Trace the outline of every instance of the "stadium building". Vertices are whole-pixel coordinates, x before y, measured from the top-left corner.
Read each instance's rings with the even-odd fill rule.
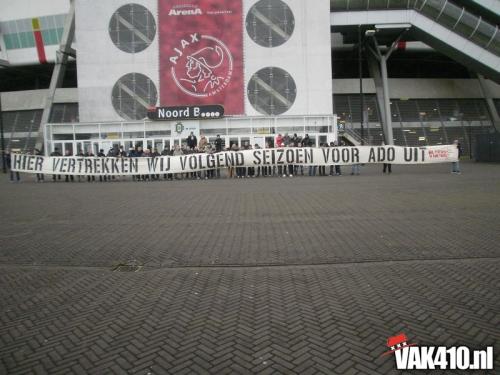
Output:
[[[447,144],[458,138],[466,153],[473,153],[479,134],[494,134],[500,130],[500,0],[116,0],[97,1],[87,0],[0,0],[0,79],[2,131],[5,149],[28,151],[43,147],[47,153],[57,148],[75,153],[110,148],[115,144],[163,149],[181,143],[190,132],[206,135],[211,142],[220,133],[226,145],[267,144],[279,133],[309,135],[316,145],[334,140],[339,136],[351,143],[413,145]],[[152,122],[147,116],[155,107],[184,107],[222,104],[225,114],[223,118],[212,112],[194,119],[175,118]]]

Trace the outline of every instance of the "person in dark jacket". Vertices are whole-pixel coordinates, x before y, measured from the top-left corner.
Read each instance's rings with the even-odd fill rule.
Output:
[[[76,157],[77,155],[80,159],[81,158],[85,157],[85,155],[81,149],[77,154]],[[78,182],[81,182],[82,178],[84,178],[83,176],[79,175],[76,177],[78,178]]]
[[[62,156],[58,148],[55,148],[53,152],[49,155],[52,157],[58,157]],[[52,175],[52,178],[55,183],[56,181],[56,177],[59,180],[61,180],[61,175]]]
[[[308,134],[305,134],[305,136],[302,141],[303,148],[304,147],[310,147],[312,146],[312,142]]]
[[[149,148],[145,148],[143,153],[141,157],[146,158],[151,158],[153,157],[150,149]],[[153,177],[153,175],[147,174],[143,175],[141,175],[141,180],[144,181],[151,181]]]
[[[119,155],[120,149],[119,151],[118,145],[113,145],[108,152],[106,156],[109,157],[118,157]],[[112,176],[108,176],[108,180],[115,180],[116,178],[113,174]]]
[[[452,162],[452,173],[455,174],[461,174],[459,160],[456,161],[457,162]],[[462,155],[462,150],[461,145],[458,140],[455,140],[453,144],[457,147],[458,151],[458,157],[460,160],[460,158]]]
[[[36,174],[37,182],[40,182],[38,183],[44,182],[44,177],[43,173],[38,173]],[[41,156],[43,156],[43,154],[40,150],[35,148],[34,151],[34,155]]]
[[[20,176],[19,172],[16,172],[12,171],[11,167],[12,165],[12,158],[10,150],[6,150],[5,154],[5,158],[6,168],[9,170],[10,174],[10,181],[13,182],[19,182],[20,180]]]
[[[106,154],[105,154],[103,149],[100,149],[97,155],[97,157],[106,157]],[[101,183],[104,179],[105,183],[107,181],[107,177],[106,175],[104,176],[100,175],[102,176],[99,176],[99,180]]]
[[[388,174],[391,174],[392,172],[392,165],[389,163],[383,163],[383,172],[384,174],[388,172]],[[381,146],[385,146],[385,142],[383,142],[382,141]]]
[[[322,165],[318,167],[319,171],[319,175],[322,176],[326,176],[326,166]],[[324,148],[328,147],[328,145],[327,143],[323,143],[319,145],[321,146],[320,147]]]
[[[337,176],[341,176],[342,174],[341,170],[341,166],[339,165],[335,165],[335,175]],[[334,147],[339,147],[338,143],[336,142],[334,142]]]
[[[192,131],[187,139],[187,145],[189,149],[194,150],[197,146],[197,138]]]
[[[138,155],[137,151],[134,147],[130,147],[129,149],[128,156],[129,158],[133,158],[138,157]],[[132,175],[133,181],[140,181],[140,176],[138,175]]]
[[[165,146],[161,153],[161,156],[165,157],[166,156],[171,156],[171,152],[169,148]],[[166,172],[163,176],[164,180],[170,180],[172,179],[172,175],[170,174],[166,174]]]
[[[118,155],[116,156],[123,158],[127,157],[127,152],[125,151],[123,146],[120,146],[118,151]]]
[[[218,136],[217,134],[215,141],[214,140],[215,148],[215,152],[222,152],[223,145],[223,141],[219,134]]]
[[[160,157],[160,153],[158,152],[157,148],[154,148],[152,154],[151,152],[151,157],[153,158]],[[160,180],[160,175],[158,174],[154,174],[156,175],[151,175],[152,180]]]
[[[84,156],[88,158],[93,158],[94,156],[90,148],[89,150]],[[95,182],[95,177],[93,174],[92,176],[88,175],[87,177],[87,181],[90,182]]]
[[[71,182],[74,182],[74,176],[72,175],[66,175],[65,178],[65,182],[69,182],[71,179]],[[71,157],[72,155],[70,151],[66,149],[64,157],[65,156],[66,157]]]

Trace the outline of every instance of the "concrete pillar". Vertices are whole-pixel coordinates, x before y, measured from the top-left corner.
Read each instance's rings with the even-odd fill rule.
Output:
[[[55,95],[56,89],[62,85],[68,59],[70,55],[76,57],[75,51],[70,47],[74,39],[75,19],[75,5],[74,0],[71,0],[70,10],[67,16],[61,42],[60,48],[57,52],[56,61],[52,75],[48,94],[46,99],[35,146],[36,148],[41,150],[43,147],[46,157],[49,153],[48,147],[46,147],[45,133],[46,125],[49,120]]]
[[[478,78],[483,96],[486,101],[494,126],[497,132],[500,132],[500,116],[496,108],[495,104],[493,100],[493,96],[488,88],[486,84],[485,77],[478,73]]]
[[[367,54],[368,60],[368,64],[370,75],[374,81],[376,93],[376,97],[380,115],[380,120],[385,134],[386,115],[385,108],[384,92],[382,79],[382,75],[380,70],[380,66],[376,57],[371,53]]]
[[[386,145],[393,145],[394,141],[392,123],[392,115],[390,105],[390,96],[388,80],[387,66],[387,62],[388,56],[382,54],[380,61],[380,68],[382,76],[382,80],[384,96],[385,119],[386,119],[384,126],[384,137]]]

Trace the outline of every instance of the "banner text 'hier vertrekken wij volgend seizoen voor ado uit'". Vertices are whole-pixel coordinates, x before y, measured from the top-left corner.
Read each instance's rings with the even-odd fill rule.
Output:
[[[328,148],[279,148],[192,154],[177,156],[139,157],[83,157],[79,156],[65,157],[47,157],[35,155],[12,154],[12,170],[27,173],[60,174],[65,175],[126,175],[172,173],[185,173],[213,169],[233,167],[256,167],[289,165],[318,166],[386,163],[395,164],[424,164],[453,162],[458,160],[458,148],[453,145],[418,147],[383,146],[340,147]]]

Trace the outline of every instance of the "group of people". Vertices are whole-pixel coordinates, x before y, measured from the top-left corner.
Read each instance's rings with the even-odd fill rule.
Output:
[[[182,145],[176,145],[172,148],[165,148],[161,152],[155,148],[132,147],[127,150],[122,146],[115,145],[106,152],[102,148],[95,156],[90,149],[85,154],[82,150],[74,156],[83,157],[104,157],[125,158],[171,156],[178,156],[203,153],[218,153],[224,151],[234,151],[260,149],[258,144],[253,145],[247,144],[240,148],[237,144],[233,144],[229,147],[225,148],[222,138],[218,134],[212,145],[203,135],[198,143],[198,139],[192,132]],[[342,176],[342,170],[340,165],[322,166],[284,165],[279,166],[229,167],[225,175],[229,178],[249,178],[278,176],[282,177],[307,176]],[[206,179],[221,178],[224,173],[219,169],[210,169],[205,171],[170,174],[136,175],[131,177],[135,181],[141,181],[185,179]],[[267,144],[267,148],[280,147],[313,147],[313,142],[307,133],[303,138],[294,134],[291,138],[287,133],[283,136],[279,133],[274,141]],[[20,181],[20,174],[11,170],[11,156],[8,151],[5,156],[6,165],[10,172],[10,181]],[[76,181],[96,182],[96,176],[76,176]],[[97,176],[98,180],[102,182],[117,180],[121,176]],[[360,164],[352,164],[350,175],[360,175]],[[383,173],[392,173],[392,165],[385,163],[383,167]],[[319,147],[338,147],[337,142],[321,143]],[[460,173],[459,162],[454,162],[452,166],[452,173]],[[45,182],[45,176],[39,172],[36,176],[36,182]],[[75,175],[64,175],[65,182],[75,181]],[[63,155],[57,147],[50,155],[54,157]],[[52,175],[52,181],[56,182],[62,180],[62,175]],[[40,150],[34,149],[32,155],[44,155]],[[63,156],[72,156],[71,151],[66,150]],[[459,142],[455,140],[456,145],[461,155],[461,148]],[[345,146],[342,142],[339,146]]]

